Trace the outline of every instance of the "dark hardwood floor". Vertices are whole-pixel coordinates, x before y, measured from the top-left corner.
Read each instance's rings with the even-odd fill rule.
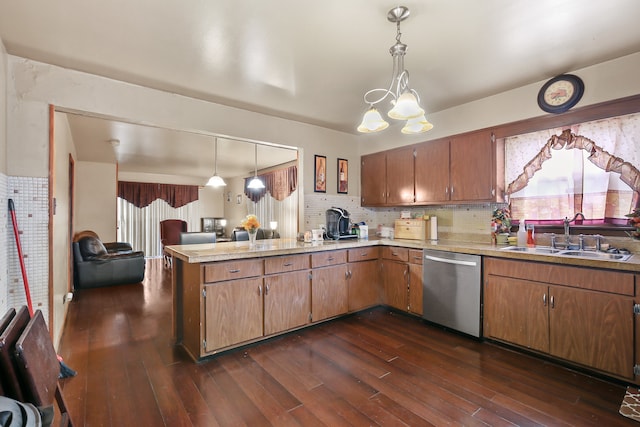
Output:
[[[78,371],[78,376],[63,380],[64,394],[76,426],[314,426],[371,425],[412,426],[442,425],[597,426],[637,425],[617,413],[626,389],[623,385],[588,376],[560,366],[489,343],[483,343],[427,325],[420,320],[378,308],[296,332],[261,344],[223,354],[201,363],[195,363],[171,342],[171,298],[170,271],[163,269],[161,259],[147,261],[146,279],[142,284],[77,291],[69,309],[69,314],[60,349],[67,365]]]

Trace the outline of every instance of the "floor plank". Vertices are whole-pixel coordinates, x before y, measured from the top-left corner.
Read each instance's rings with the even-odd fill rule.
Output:
[[[417,319],[382,308],[376,308],[299,331],[255,345],[221,354],[200,363],[194,363],[180,347],[174,346],[171,340],[171,294],[170,271],[162,267],[162,259],[148,260],[145,281],[140,284],[77,291],[71,304],[59,352],[79,375],[61,381],[73,421],[79,426],[346,426],[350,425],[415,426],[465,425],[516,426],[620,426],[637,424],[617,413],[625,390],[624,385],[584,374],[530,355],[442,330]]]

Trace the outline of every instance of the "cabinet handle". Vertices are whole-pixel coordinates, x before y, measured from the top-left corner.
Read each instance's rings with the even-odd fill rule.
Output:
[[[543,299],[542,297],[543,302],[543,306],[546,306],[547,304],[547,297],[546,293],[544,294],[543,295]]]
[[[293,263],[289,263],[291,262],[283,264],[284,267],[289,267],[293,265]]]
[[[258,295],[261,296],[262,296],[262,287],[260,284],[258,287]]]
[[[452,185],[451,187],[451,194],[452,196],[454,192],[454,188]]]
[[[392,254],[391,252],[392,256],[399,256],[397,252],[392,252]]]
[[[333,261],[335,258],[331,256],[326,259],[329,261]]]
[[[360,256],[362,257],[366,257],[367,256],[367,252],[362,252]]]
[[[555,301],[554,296],[551,296],[550,303],[551,308],[553,309],[555,306]]]
[[[268,295],[270,290],[270,286],[268,285],[269,284],[265,285],[265,295]]]
[[[232,269],[227,271],[230,273],[238,273],[241,271],[238,269]]]
[[[423,259],[419,256],[414,256],[413,259],[416,260],[420,260]]]

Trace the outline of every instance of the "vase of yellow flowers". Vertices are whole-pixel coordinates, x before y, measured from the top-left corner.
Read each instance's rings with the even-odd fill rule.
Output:
[[[248,233],[250,244],[250,246],[254,246],[258,229],[261,226],[256,215],[251,214],[246,216],[246,217],[241,223],[242,226]]]

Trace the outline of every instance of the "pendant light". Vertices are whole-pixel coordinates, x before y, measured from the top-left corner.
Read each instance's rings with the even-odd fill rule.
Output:
[[[217,173],[217,162],[218,158],[217,143],[217,137],[214,137],[214,149],[215,153],[214,168],[214,174],[208,181],[206,185],[208,186],[215,187],[219,187],[226,186],[226,184],[222,177],[220,177]]]
[[[247,186],[248,189],[264,189],[265,187],[264,183],[257,177],[257,144],[254,145],[255,149],[255,170],[254,177],[249,183]]]
[[[434,127],[425,117],[425,112],[419,104],[420,100],[418,93],[409,87],[409,73],[404,67],[404,57],[408,46],[401,41],[400,23],[410,16],[408,8],[403,6],[398,6],[388,11],[387,20],[397,25],[396,43],[389,50],[393,60],[393,66],[391,82],[388,88],[376,88],[365,93],[364,102],[370,105],[357,129],[360,133],[372,133],[385,130],[389,125],[374,106],[386,99],[391,98],[392,109],[387,113],[388,117],[397,120],[405,120],[406,124],[402,129],[402,133],[407,134],[423,133]],[[380,94],[378,98],[370,98],[375,94]]]

